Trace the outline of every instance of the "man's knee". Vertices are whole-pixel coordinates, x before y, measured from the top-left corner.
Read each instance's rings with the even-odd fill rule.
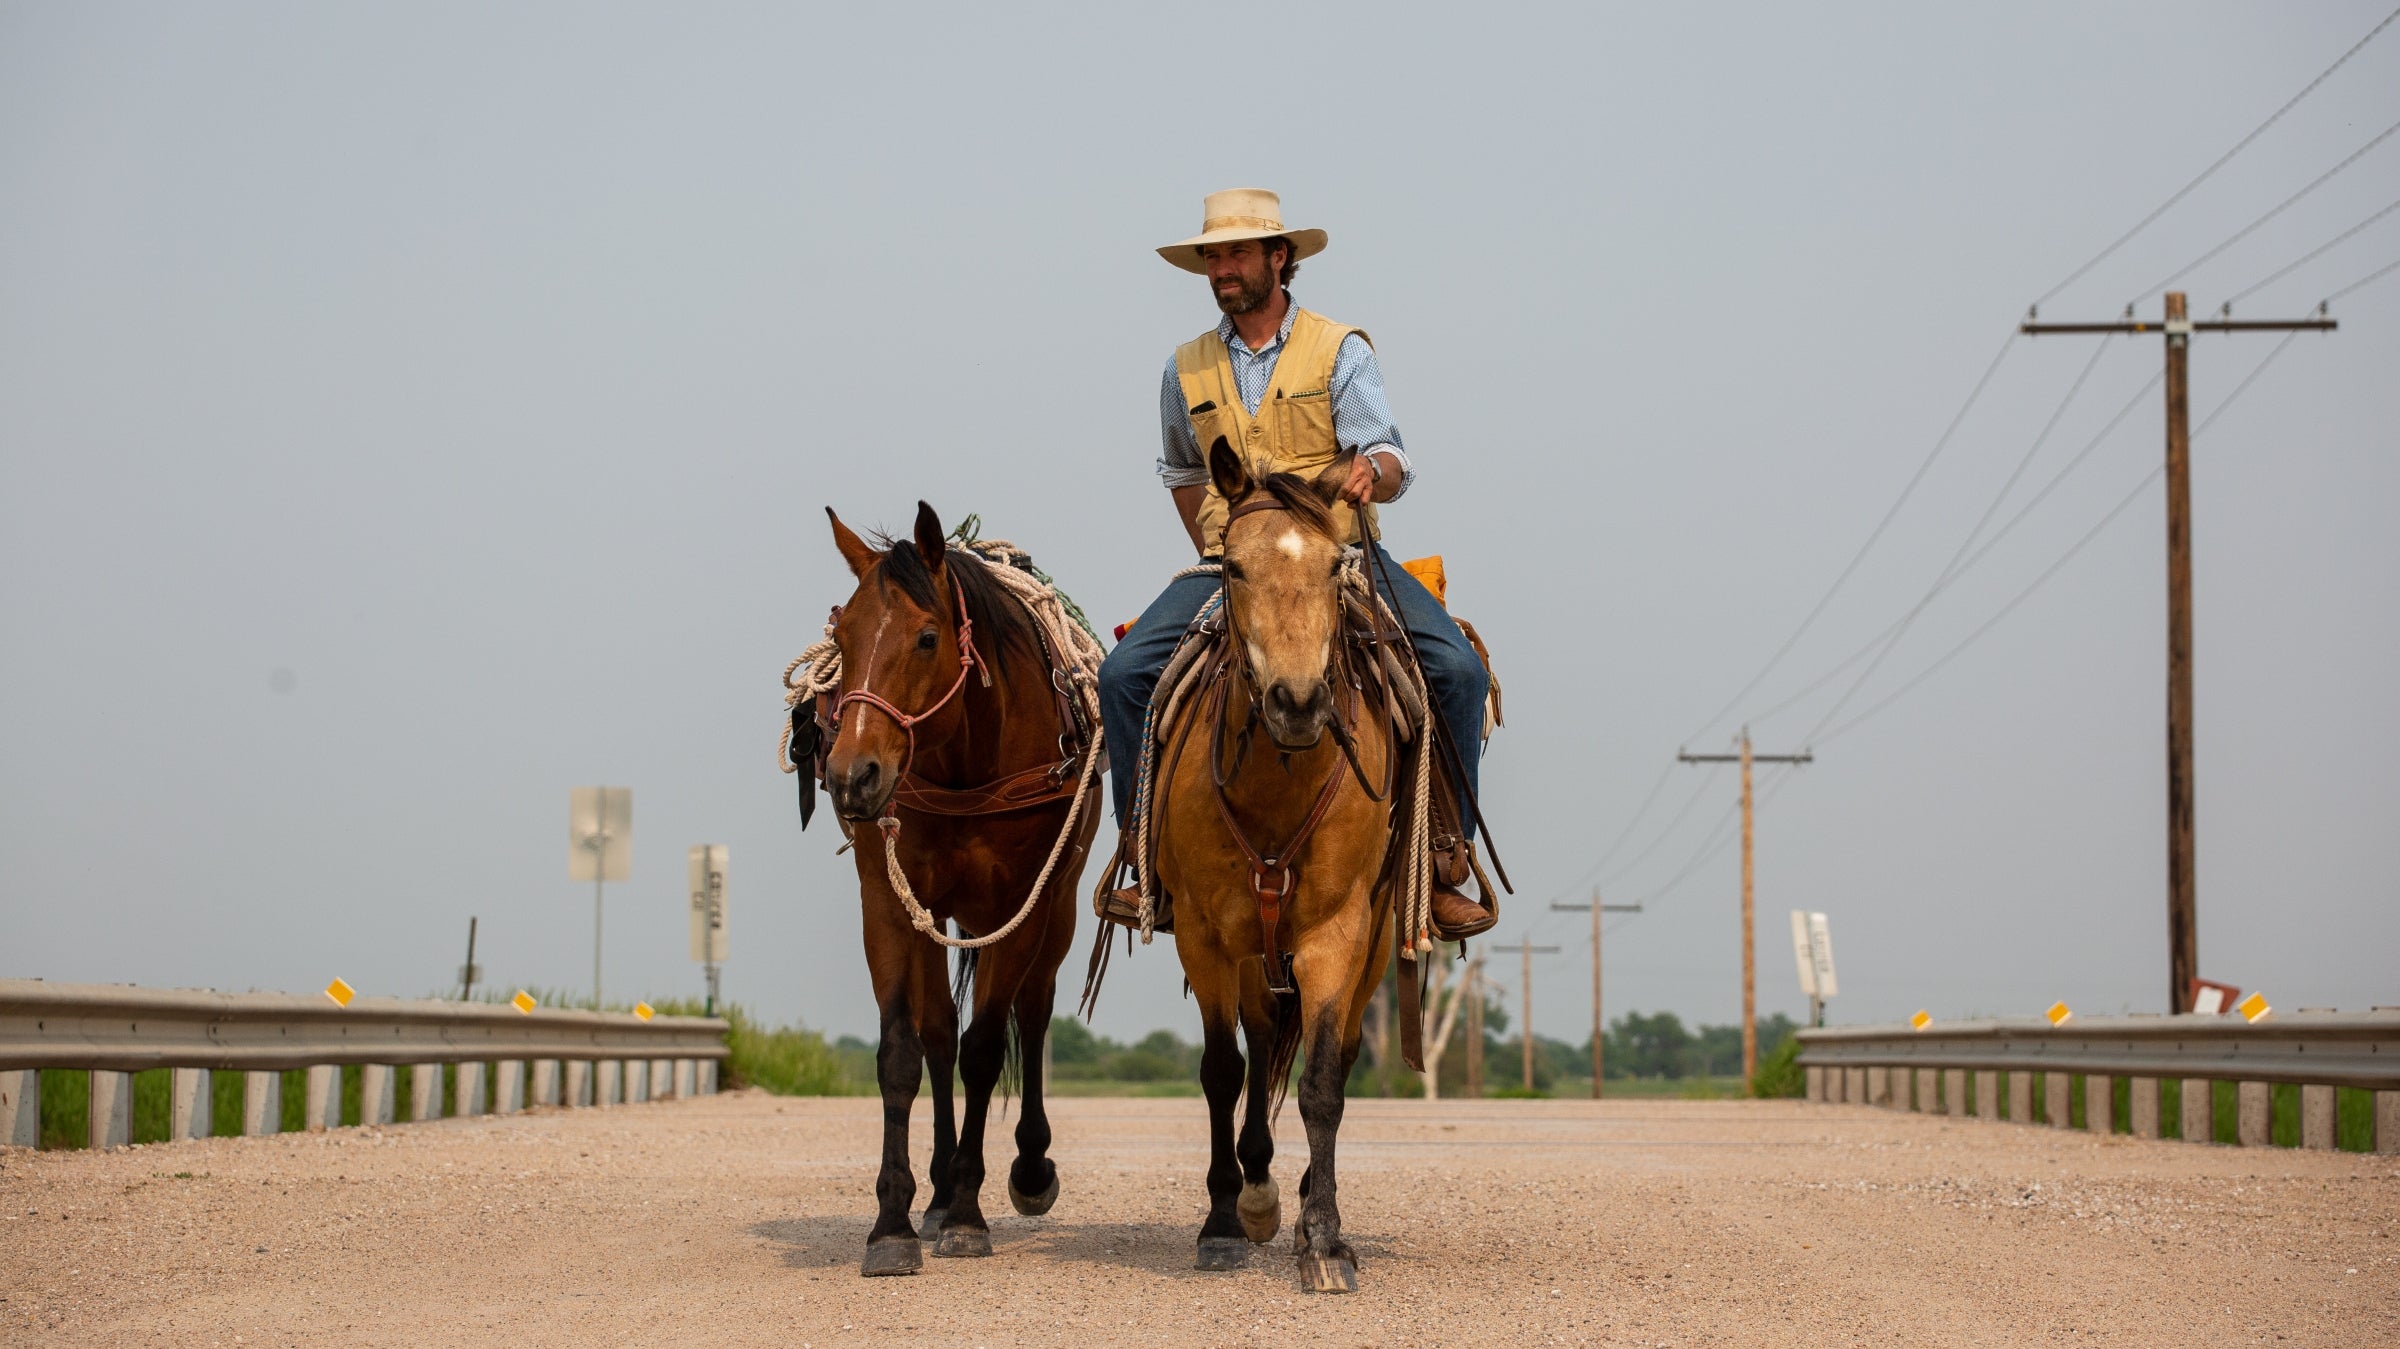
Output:
[[[1419,656],[1428,680],[1441,695],[1469,698],[1480,704],[1488,690],[1489,676],[1481,660],[1461,636],[1454,640],[1421,642],[1419,646]]]
[[[1121,645],[1105,657],[1098,672],[1099,693],[1104,703],[1119,703],[1136,700],[1146,700],[1146,691],[1141,688],[1143,671],[1138,668],[1139,662],[1127,658],[1127,648]]]

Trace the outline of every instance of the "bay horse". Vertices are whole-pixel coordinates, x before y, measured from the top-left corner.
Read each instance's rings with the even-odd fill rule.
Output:
[[[938,1256],[989,1256],[992,1247],[981,1202],[987,1110],[1008,1059],[1039,1065],[1051,1016],[1058,968],[1075,934],[1074,892],[1100,813],[1085,806],[1101,745],[1077,726],[1065,671],[1054,675],[1041,630],[993,565],[974,552],[948,547],[937,514],[921,501],[912,537],[872,547],[828,509],[835,544],[858,584],[827,627],[840,678],[820,699],[795,697],[791,762],[801,767],[803,826],[810,809],[809,760],[823,744],[823,783],[855,849],[866,955],[882,1028],[876,1058],[884,1121],[877,1213],[860,1269],[864,1277],[916,1272],[927,1239]],[[1022,1215],[1046,1213],[1059,1193],[1039,1068],[1023,1073],[1016,1157],[1008,1172],[1008,1198]],[[916,1188],[909,1152],[909,1122],[922,1071],[930,1066],[934,1124],[930,1196],[921,1230],[909,1219]],[[954,993],[940,933],[950,926],[995,942],[963,952]],[[953,1121],[953,1065],[967,1089],[964,1122]],[[958,1021],[971,995],[972,1018],[961,1035]]]
[[[1159,886],[1174,899],[1176,949],[1203,1020],[1201,1079],[1210,1114],[1209,1212],[1198,1236],[1198,1268],[1236,1269],[1281,1227],[1270,1118],[1305,1041],[1298,1096],[1310,1150],[1294,1243],[1305,1289],[1354,1292],[1357,1258],[1341,1235],[1334,1156],[1346,1081],[1359,1049],[1362,1014],[1382,980],[1393,917],[1391,898],[1378,883],[1392,842],[1392,790],[1400,750],[1389,716],[1368,704],[1343,648],[1345,554],[1330,510],[1353,457],[1347,451],[1313,481],[1278,473],[1258,478],[1222,438],[1208,456],[1212,479],[1229,507],[1222,566],[1227,642],[1206,697],[1193,697],[1163,734],[1156,845]],[[1246,1077],[1247,1107],[1237,1145],[1232,1120]],[[1247,1066],[1234,1038],[1237,1025],[1248,1048]]]

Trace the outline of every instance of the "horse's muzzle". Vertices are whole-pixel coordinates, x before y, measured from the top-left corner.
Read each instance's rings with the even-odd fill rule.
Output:
[[[828,795],[837,813],[844,819],[856,822],[876,819],[884,812],[898,780],[895,769],[871,754],[846,757],[829,757],[826,770],[826,784]]]
[[[1269,684],[1261,701],[1260,715],[1270,737],[1279,748],[1296,751],[1313,748],[1322,736],[1333,712],[1333,694],[1327,680],[1318,678],[1305,681],[1283,680]]]

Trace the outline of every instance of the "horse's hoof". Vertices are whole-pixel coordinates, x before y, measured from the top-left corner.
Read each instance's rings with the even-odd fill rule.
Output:
[[[938,1238],[947,1215],[947,1208],[928,1208],[924,1213],[919,1226],[919,1235],[922,1240],[931,1241]]]
[[[1304,1246],[1298,1255],[1303,1291],[1311,1293],[1354,1293],[1357,1288],[1357,1266],[1353,1255],[1346,1246],[1338,1246],[1333,1252],[1321,1255]]]
[[[1271,1177],[1268,1181],[1244,1184],[1237,1200],[1237,1214],[1248,1240],[1254,1243],[1263,1244],[1273,1239],[1280,1229],[1280,1208],[1279,1187]]]
[[[881,1238],[870,1242],[860,1270],[862,1277],[875,1277],[914,1274],[922,1267],[922,1253],[919,1238],[903,1235]]]
[[[946,1258],[963,1257],[989,1257],[993,1250],[988,1230],[975,1228],[955,1227],[941,1232],[933,1252],[936,1257]]]
[[[1250,1242],[1243,1238],[1199,1237],[1196,1269],[1208,1272],[1227,1272],[1241,1269],[1248,1262]]]
[[[1053,1206],[1061,1190],[1057,1177],[1054,1171],[1048,1186],[1038,1194],[1028,1195],[1019,1190],[1012,1179],[1008,1186],[1008,1195],[1014,1209],[1022,1216],[1037,1217],[1046,1214]]]

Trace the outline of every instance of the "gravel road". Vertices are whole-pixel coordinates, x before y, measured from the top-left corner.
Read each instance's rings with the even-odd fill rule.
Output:
[[[2390,1158],[2191,1146],[1793,1102],[1352,1102],[1344,1134],[1344,1215],[1364,1268],[1354,1298],[1299,1294],[1286,1233],[1235,1275],[1201,1275],[1190,1267],[1204,1197],[1205,1125],[1199,1100],[1061,1100],[1054,1108],[1063,1196],[1046,1219],[1017,1218],[993,1179],[994,1257],[934,1261],[917,1277],[863,1281],[855,1272],[870,1214],[877,1104],[739,1093],[709,1099],[87,1153],[0,1152],[0,1344],[222,1345],[871,1344],[2030,1344],[2400,1344],[2400,1163]],[[1290,1218],[1302,1152],[1296,1106],[1283,1117],[1277,1169]]]

